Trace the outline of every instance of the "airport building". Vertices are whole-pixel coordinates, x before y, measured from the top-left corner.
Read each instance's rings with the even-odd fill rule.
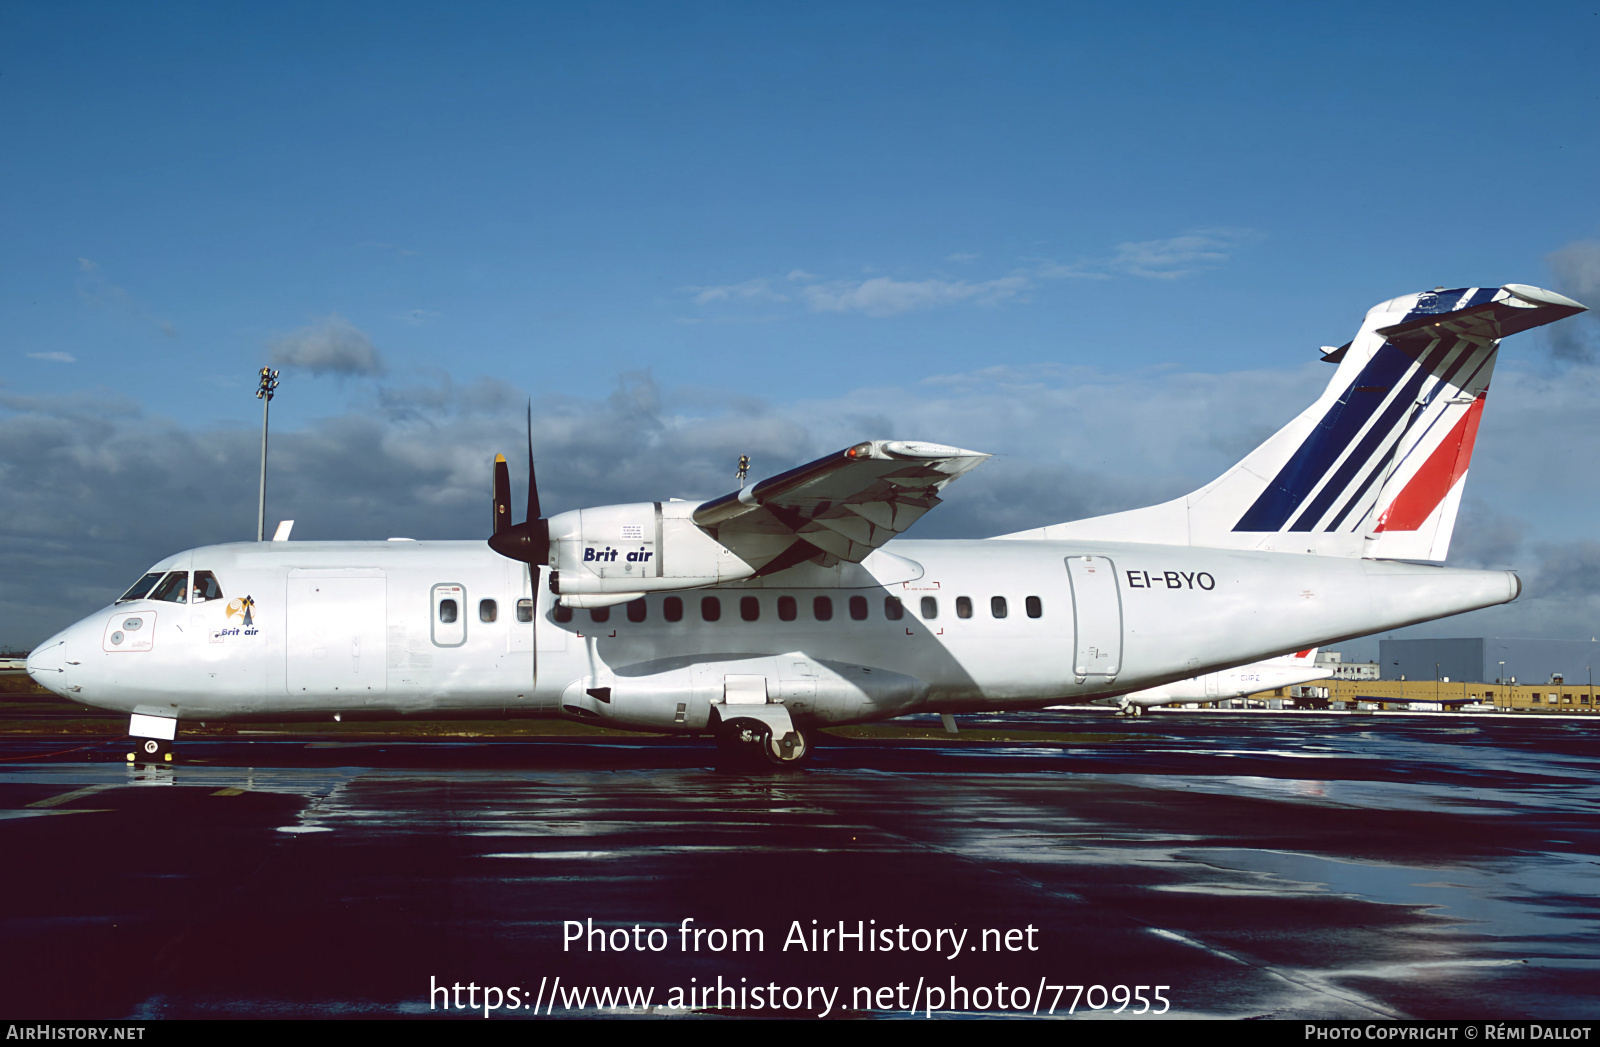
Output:
[[[1511,686],[1479,682],[1356,680],[1331,679],[1249,695],[1248,702],[1275,708],[1401,711],[1492,711],[1506,713],[1558,713],[1581,715],[1600,714],[1600,700],[1596,696],[1596,689],[1583,682]]]
[[[1329,678],[1346,680],[1380,679],[1380,665],[1375,662],[1352,662],[1344,660],[1341,652],[1324,650],[1317,653],[1315,662],[1318,667],[1327,670]]]
[[[1595,669],[1600,668],[1600,641],[1489,637],[1469,638],[1380,640],[1380,676],[1382,680],[1492,682],[1504,685],[1540,685],[1559,680],[1569,684],[1590,685]]]

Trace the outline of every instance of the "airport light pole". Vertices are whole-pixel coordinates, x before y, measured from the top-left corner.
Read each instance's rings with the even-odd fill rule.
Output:
[[[259,382],[256,396],[263,401],[263,423],[262,427],[257,542],[264,540],[265,473],[267,459],[269,406],[278,386],[278,371],[263,366],[259,373]]]

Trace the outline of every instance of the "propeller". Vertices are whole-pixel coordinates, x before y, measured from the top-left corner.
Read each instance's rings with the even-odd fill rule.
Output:
[[[509,467],[503,455],[496,455],[493,496],[493,530],[488,542],[491,549],[508,558],[538,566],[548,563],[550,546],[548,521],[542,518],[535,474],[531,436],[531,402],[528,411],[528,502],[526,520],[520,524],[511,523]]]

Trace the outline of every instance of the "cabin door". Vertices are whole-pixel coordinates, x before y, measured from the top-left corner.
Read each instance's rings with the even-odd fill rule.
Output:
[[[1073,556],[1065,559],[1072,591],[1075,635],[1073,672],[1077,683],[1095,685],[1112,682],[1119,673],[1122,654],[1123,624],[1119,590],[1114,565],[1109,558],[1098,556]]]

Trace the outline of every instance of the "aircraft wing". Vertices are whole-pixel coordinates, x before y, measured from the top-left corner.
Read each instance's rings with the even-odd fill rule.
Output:
[[[750,563],[767,561],[758,573],[769,574],[815,557],[826,567],[843,560],[857,563],[900,533],[940,502],[937,491],[989,458],[987,454],[942,445],[911,441],[867,441],[766,479],[741,490],[707,501],[693,511],[693,522]]]

